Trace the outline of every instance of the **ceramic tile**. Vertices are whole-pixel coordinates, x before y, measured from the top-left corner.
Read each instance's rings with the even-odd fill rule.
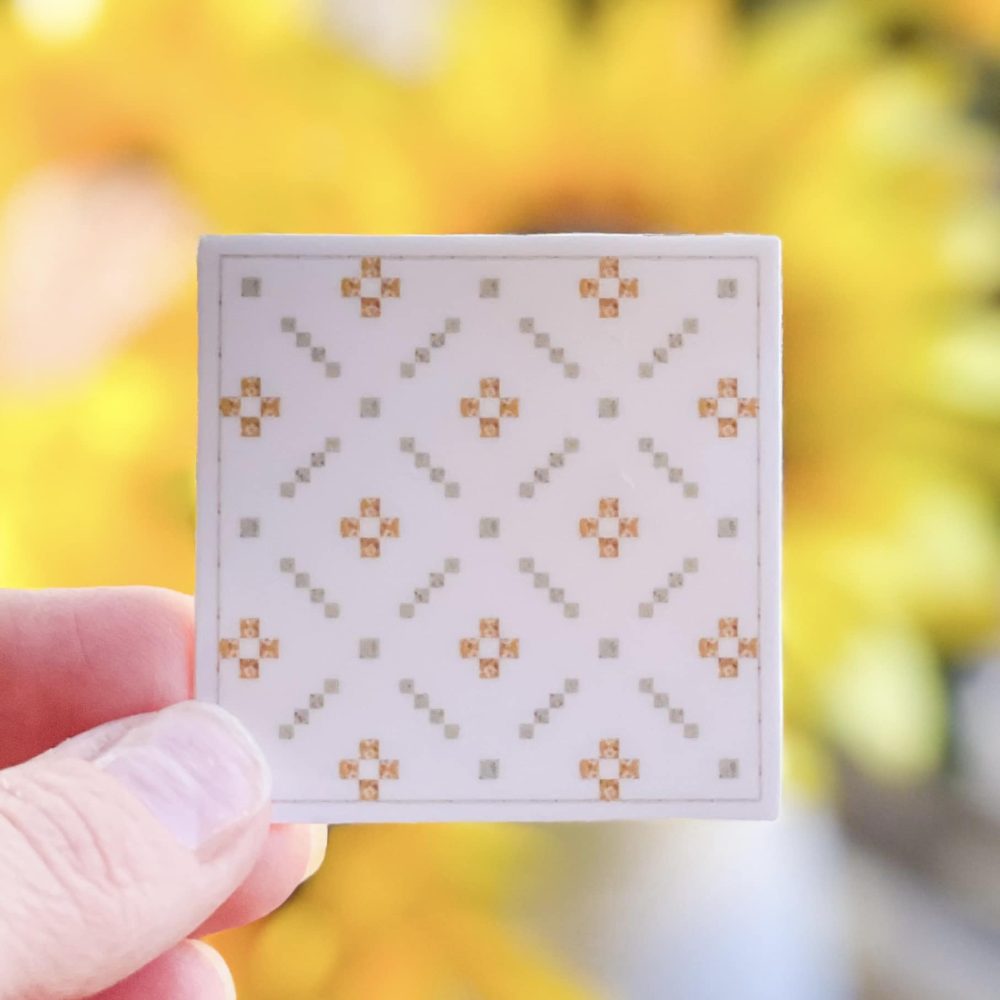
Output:
[[[210,237],[200,250],[200,402],[197,645],[198,695],[233,710],[255,734],[272,763],[277,818],[328,821],[621,819],[664,816],[769,817],[777,812],[780,735],[779,536],[780,514],[780,287],[778,242],[768,237],[583,235],[505,237]]]

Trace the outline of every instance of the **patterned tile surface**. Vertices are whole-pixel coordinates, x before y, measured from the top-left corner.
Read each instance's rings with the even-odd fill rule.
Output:
[[[275,815],[288,820],[611,819],[680,815],[766,817],[777,809],[780,716],[779,557],[780,435],[779,250],[771,237],[575,236],[502,237],[212,237],[200,251],[200,375],[198,643],[198,695],[233,710],[256,735],[275,768]]]

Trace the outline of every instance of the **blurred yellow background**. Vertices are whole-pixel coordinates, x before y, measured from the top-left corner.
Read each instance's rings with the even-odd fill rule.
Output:
[[[1000,872],[1000,689],[996,674],[1000,544],[1000,3],[984,0],[0,0],[0,585],[21,587],[147,583],[192,590],[196,405],[195,239],[202,232],[459,232],[609,230],[778,233],[785,245],[787,819],[769,828],[675,824],[632,830],[470,826],[334,830],[325,870],[274,918],[217,939],[246,998],[437,998],[994,996],[1000,968],[1000,886],[982,881],[983,868]],[[902,926],[899,908],[914,897],[954,908],[946,925]],[[925,941],[952,941],[940,964],[926,969]],[[752,921],[754,949],[737,945]],[[835,926],[816,922],[831,907]]]

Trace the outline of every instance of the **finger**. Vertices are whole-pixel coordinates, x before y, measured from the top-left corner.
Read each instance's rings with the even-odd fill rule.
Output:
[[[100,752],[94,740],[110,741],[137,722],[136,714],[158,709],[190,696],[193,618],[190,597],[156,588],[103,588],[42,591],[0,592],[0,733],[0,768],[20,762],[77,733],[122,715],[128,718],[83,735],[58,751],[90,756]],[[241,887],[210,922],[214,930],[254,921],[274,909],[294,891],[308,869],[307,857],[317,835],[289,830],[269,837],[264,856]]]
[[[25,764],[0,772],[0,883],[4,888],[4,904],[0,909],[0,1000],[29,997],[38,1000],[90,995],[130,975],[179,942],[204,921],[236,890],[253,866],[266,837],[269,819],[270,776],[265,761],[244,728],[231,716],[216,706],[188,701],[142,718],[112,724],[107,733],[90,734]]]
[[[199,936],[249,923],[270,913],[284,902],[303,881],[315,873],[324,858],[327,839],[327,828],[321,825],[281,824],[270,827],[263,847],[250,873],[235,891],[194,933]],[[94,730],[75,737],[49,752],[50,757],[61,757],[93,759],[122,738],[126,733],[154,716],[147,714],[111,722]]]
[[[317,871],[324,859],[327,842],[327,827],[313,823],[313,825],[276,825],[271,827],[266,844],[248,878],[194,934],[200,936],[250,923],[270,913],[287,900],[299,885]]]
[[[236,991],[232,976],[221,955],[214,949],[200,941],[186,940],[121,982],[94,996],[90,1000],[236,1000]]]
[[[0,591],[0,733],[0,768],[24,761],[73,735],[112,719],[152,711],[192,696],[193,609],[190,598],[171,591],[152,588],[101,588],[84,590]]]

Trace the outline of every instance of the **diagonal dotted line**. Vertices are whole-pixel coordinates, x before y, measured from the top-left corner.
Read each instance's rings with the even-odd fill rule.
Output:
[[[460,569],[460,561],[456,558],[445,558],[443,572],[432,572],[428,574],[428,585],[424,587],[418,587],[414,589],[413,601],[400,604],[399,609],[400,618],[413,618],[417,605],[429,603],[433,589],[444,588],[448,574],[457,574]]]
[[[547,590],[550,603],[562,606],[564,616],[568,618],[579,618],[579,604],[565,601],[565,593],[563,589],[550,586],[550,579],[548,573],[537,571],[534,559],[530,557],[521,557],[518,564],[520,573],[530,575],[534,588]]]
[[[534,496],[536,484],[542,484],[550,482],[550,470],[565,466],[566,456],[578,452],[579,448],[579,439],[570,437],[564,439],[562,449],[550,452],[547,465],[534,468],[533,480],[522,482],[519,487],[519,496],[523,498],[530,498]]]
[[[669,723],[682,726],[683,737],[692,739],[699,736],[699,728],[698,724],[685,720],[685,713],[683,708],[671,706],[669,697],[666,693],[656,692],[654,678],[641,678],[638,685],[640,692],[651,695],[652,704],[655,709],[666,709]]]
[[[519,739],[534,739],[536,725],[546,725],[550,723],[553,712],[558,712],[566,705],[566,696],[578,693],[579,689],[579,680],[575,678],[566,678],[561,691],[549,694],[547,706],[535,709],[532,722],[520,724],[518,728]]]
[[[520,332],[530,335],[535,347],[546,352],[548,357],[549,361],[562,367],[564,377],[574,379],[580,375],[580,367],[578,363],[566,360],[564,348],[552,346],[550,334],[536,331],[534,318],[530,317],[520,318],[519,325]]]
[[[301,466],[295,469],[293,480],[281,482],[279,486],[279,492],[282,497],[295,497],[297,486],[311,482],[313,470],[326,466],[327,454],[340,452],[340,440],[336,437],[327,437],[322,451],[311,452],[308,466]]]
[[[441,331],[431,333],[429,339],[429,347],[419,347],[414,350],[414,362],[403,361],[400,365],[400,377],[405,378],[413,378],[416,374],[419,365],[429,364],[432,359],[432,351],[445,346],[448,334],[454,334],[460,331],[461,327],[460,320],[453,317],[444,319],[443,327]]]
[[[684,336],[696,334],[698,330],[698,320],[694,318],[686,318],[682,321],[681,332],[672,332],[668,334],[668,348],[662,347],[654,348],[652,352],[653,362],[647,361],[639,363],[638,374],[640,378],[652,378],[655,373],[656,365],[668,363],[669,357],[669,351],[681,348],[684,343]]]
[[[667,585],[652,590],[652,601],[640,603],[638,607],[639,618],[653,618],[657,604],[666,604],[669,600],[671,590],[683,587],[686,575],[690,575],[698,572],[698,559],[691,557],[683,559],[682,570],[668,574]]]
[[[308,350],[311,360],[322,367],[327,378],[338,378],[341,373],[341,367],[339,362],[327,360],[327,356],[325,347],[312,345],[311,334],[306,331],[300,331],[297,327],[297,321],[295,317],[283,317],[280,322],[280,328],[283,333],[290,333],[294,335],[294,342],[297,347]]]
[[[406,678],[399,681],[400,693],[412,697],[413,707],[419,711],[426,710],[428,714],[428,722],[433,725],[441,725],[444,739],[457,739],[460,734],[460,725],[447,722],[444,710],[433,706],[429,695],[417,690],[415,680],[411,678]]]
[[[279,568],[281,572],[289,574],[295,587],[308,593],[310,602],[322,607],[326,618],[334,619],[339,617],[340,609],[337,603],[327,601],[325,588],[314,586],[309,573],[297,569],[295,559],[291,557],[282,557],[279,561]]]
[[[294,709],[292,723],[283,723],[278,726],[278,733],[279,739],[288,740],[295,738],[296,726],[308,725],[310,721],[310,713],[325,707],[327,695],[340,694],[339,680],[335,678],[324,679],[322,692],[314,692],[309,695],[308,708]]]
[[[668,453],[656,450],[653,437],[643,437],[638,439],[638,450],[643,453],[651,454],[652,463],[655,468],[661,468],[666,470],[669,481],[680,485],[684,498],[697,498],[699,490],[698,484],[685,479],[683,468],[671,466]]]
[[[402,437],[400,441],[400,452],[413,455],[414,464],[416,468],[427,468],[430,481],[443,484],[445,498],[457,498],[460,494],[460,488],[458,483],[454,481],[447,481],[445,468],[432,465],[429,453],[417,450],[415,439],[411,437]]]

